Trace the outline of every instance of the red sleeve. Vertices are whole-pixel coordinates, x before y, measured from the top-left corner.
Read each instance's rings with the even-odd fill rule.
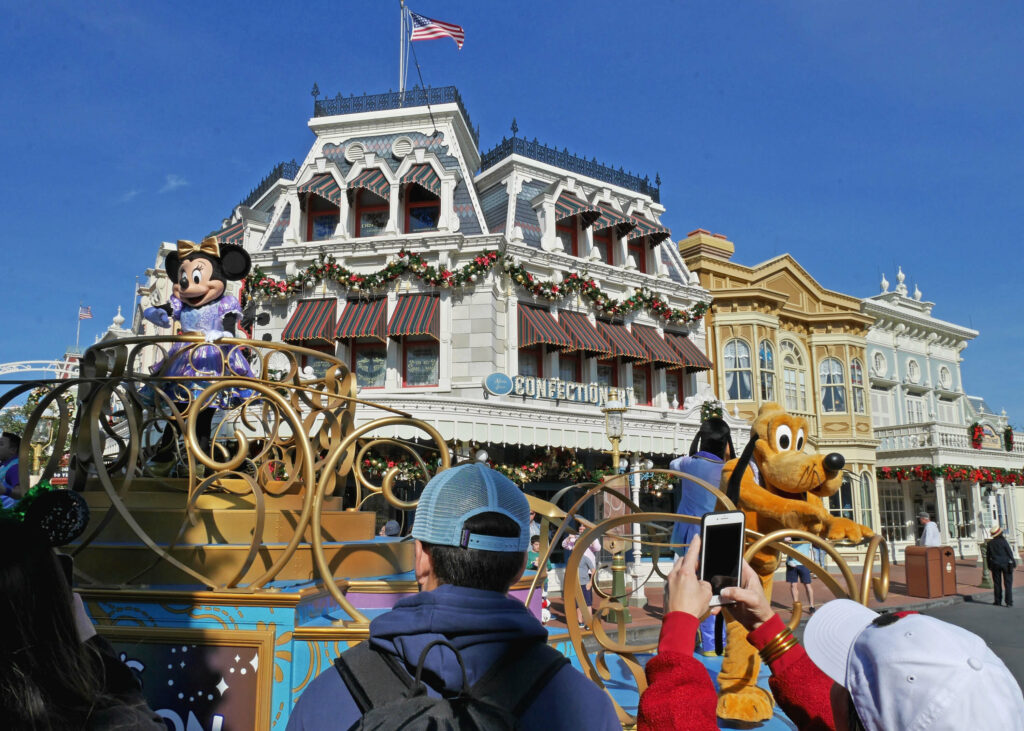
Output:
[[[802,646],[798,643],[770,665],[772,673],[769,684],[777,703],[801,731],[833,731],[835,727],[831,706],[830,693],[833,681],[813,663]],[[777,614],[748,635],[748,642],[759,650],[786,628]]]
[[[668,613],[663,623],[659,640],[658,654],[649,660],[645,669],[648,685],[640,700],[638,718],[638,730],[643,731],[674,731],[679,728],[693,731],[718,730],[716,717],[717,695],[707,670],[702,663],[692,656],[699,620],[692,615],[678,611]]]

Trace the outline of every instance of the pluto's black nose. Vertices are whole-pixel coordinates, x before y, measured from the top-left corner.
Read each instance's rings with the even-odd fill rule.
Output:
[[[842,454],[836,453],[828,453],[823,460],[823,465],[827,470],[834,471],[839,471],[845,466],[845,459]]]

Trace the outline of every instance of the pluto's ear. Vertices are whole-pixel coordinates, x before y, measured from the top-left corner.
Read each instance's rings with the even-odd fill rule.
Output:
[[[221,245],[221,264],[225,279],[233,281],[242,280],[248,273],[251,266],[251,259],[247,251],[241,247],[233,245]]]
[[[180,265],[180,261],[177,252],[170,252],[165,259],[165,270],[169,279],[173,283],[177,281],[178,272]]]

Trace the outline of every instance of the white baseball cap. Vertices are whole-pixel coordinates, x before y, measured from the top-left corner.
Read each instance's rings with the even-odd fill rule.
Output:
[[[836,682],[848,690],[861,720],[868,731],[896,731],[990,729],[1008,731],[1024,729],[1024,694],[1005,664],[991,651],[982,638],[958,626],[916,613],[880,614],[846,598],[827,602],[810,618],[804,634],[804,646],[812,661]]]

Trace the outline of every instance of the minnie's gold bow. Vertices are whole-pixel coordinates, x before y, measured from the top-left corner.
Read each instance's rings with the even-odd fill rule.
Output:
[[[185,259],[187,256],[198,253],[206,254],[218,258],[220,257],[220,247],[218,238],[216,235],[207,237],[199,244],[189,240],[177,240],[177,251],[179,259]]]

